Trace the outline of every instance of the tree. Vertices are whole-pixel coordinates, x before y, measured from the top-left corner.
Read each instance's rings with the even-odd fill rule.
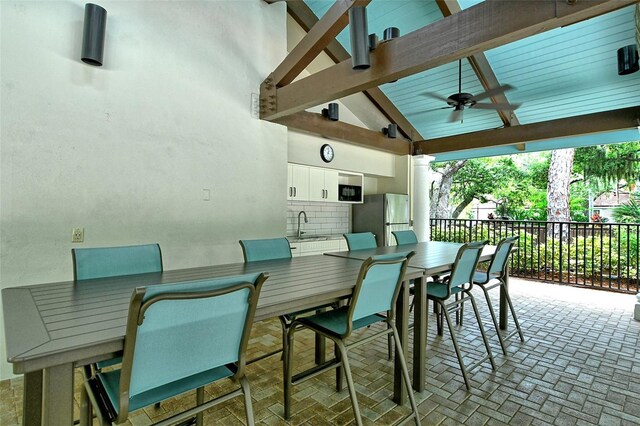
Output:
[[[466,164],[468,160],[457,161],[444,163],[432,168],[434,179],[431,186],[430,193],[430,209],[432,218],[450,218],[449,202],[451,193],[451,189],[453,182],[453,178],[458,171]]]
[[[430,192],[432,218],[458,218],[462,211],[475,199],[483,202],[490,200],[496,202],[498,215],[520,220],[547,220],[551,221],[588,220],[586,212],[589,193],[598,195],[611,190],[612,185],[640,180],[640,141],[620,144],[603,145],[556,151],[550,154],[528,154],[513,156],[455,161],[433,165],[433,180]]]
[[[511,157],[500,157],[496,158],[476,159],[470,160],[453,176],[452,195],[455,207],[452,214],[452,218],[458,218],[460,214],[474,199],[484,203],[491,199],[490,195],[510,181],[517,179],[521,174]]]
[[[608,185],[598,185],[609,187],[613,184],[617,184],[621,180],[632,182],[640,178],[640,141],[626,143],[592,146],[589,147],[577,148],[575,154],[575,161],[574,171],[583,176],[585,180],[591,181],[595,184],[604,183]]]
[[[640,179],[640,141],[625,143],[593,146],[576,149],[574,164],[574,171],[584,178],[583,196],[586,200],[586,193],[590,192],[592,196],[596,197],[609,191],[632,187],[635,182]],[[572,199],[577,197],[577,193],[582,184],[572,185],[571,193]],[[633,205],[623,207],[620,214],[629,213],[633,210]],[[580,219],[575,215],[571,215],[574,220]]]
[[[548,176],[547,199],[547,220],[550,222],[567,222],[571,220],[570,215],[569,198],[570,200],[569,187],[571,180],[575,148],[555,150],[552,153]],[[568,237],[567,229],[556,225],[549,227],[548,234],[554,237],[560,237],[560,229],[563,229],[562,238],[565,239]]]

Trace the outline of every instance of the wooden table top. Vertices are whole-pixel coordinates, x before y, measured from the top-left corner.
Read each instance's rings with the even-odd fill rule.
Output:
[[[401,252],[415,251],[415,254],[410,261],[410,266],[423,269],[428,276],[444,272],[450,270],[455,260],[456,255],[462,244],[448,242],[430,241],[414,244],[410,244],[398,246],[386,246],[370,249],[337,252],[327,253],[327,255],[362,260],[372,256],[384,254],[389,254]],[[495,252],[496,246],[487,245],[483,250],[480,261],[490,260],[492,256]]]
[[[280,260],[210,266],[76,282],[72,281],[6,288],[2,291],[8,361],[13,363],[15,373],[24,373],[71,361],[82,364],[108,358],[122,350],[130,298],[135,287],[165,283],[182,282],[249,273],[266,272],[270,275],[262,289],[255,317],[256,321],[344,299],[352,293],[362,262],[358,259],[317,255]],[[423,271],[417,269],[407,271],[407,278],[422,276]]]

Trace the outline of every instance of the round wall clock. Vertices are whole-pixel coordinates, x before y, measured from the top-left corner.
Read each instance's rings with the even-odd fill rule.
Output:
[[[328,144],[324,144],[321,148],[320,153],[322,160],[327,163],[331,162],[334,158],[334,151],[332,147]]]

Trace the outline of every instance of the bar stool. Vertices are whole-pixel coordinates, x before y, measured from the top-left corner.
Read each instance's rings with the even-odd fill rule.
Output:
[[[487,271],[475,271],[473,279],[473,283],[478,285],[482,289],[493,321],[503,354],[507,355],[505,341],[513,337],[518,332],[521,342],[524,342],[524,336],[518,321],[508,290],[506,282],[508,271],[508,260],[512,249],[519,237],[513,236],[502,239],[499,243],[488,267]],[[513,319],[516,326],[516,331],[510,333],[507,337],[503,338],[499,331],[499,325],[489,295],[489,290],[502,287],[504,289],[504,293]]]

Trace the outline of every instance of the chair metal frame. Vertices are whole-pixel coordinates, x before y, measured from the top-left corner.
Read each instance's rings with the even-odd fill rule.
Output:
[[[471,364],[468,369],[470,371],[481,365],[484,361],[489,360],[494,371],[496,367],[491,350],[481,318],[478,310],[476,302],[471,292],[473,285],[473,275],[486,242],[471,242],[463,245],[458,251],[451,273],[440,285],[447,285],[447,293],[445,297],[438,297],[429,293],[429,285],[427,288],[427,298],[434,301],[435,305],[438,335],[443,336],[443,316],[446,320],[459,364],[467,390],[470,390],[470,384],[467,371],[459,346],[451,319],[449,313],[455,312],[457,317],[461,312],[465,303],[469,301],[471,302],[484,344],[488,355]],[[469,270],[468,274],[463,275],[459,283],[453,284],[460,289],[452,294],[452,280],[458,281],[460,263],[462,258],[468,250],[474,250],[473,257],[473,263]],[[455,297],[453,301],[447,302],[455,293]],[[463,297],[457,297],[459,293]]]
[[[155,424],[158,425],[172,425],[194,417],[198,426],[203,425],[203,411],[238,396],[243,395],[248,425],[255,425],[249,383],[245,375],[246,355],[246,349],[250,336],[255,311],[262,286],[268,277],[267,273],[260,273],[253,283],[248,281],[217,288],[201,291],[169,291],[153,296],[145,301],[146,287],[135,288],[131,299],[128,316],[120,381],[118,400],[119,409],[117,413],[112,405],[101,382],[97,376],[84,382],[92,404],[96,409],[96,413],[101,425],[124,422],[129,417],[129,393],[136,346],[137,330],[145,320],[145,313],[153,304],[164,301],[190,300],[217,297],[246,289],[249,291],[248,306],[241,339],[238,350],[238,361],[224,366],[234,373],[231,378],[240,384],[239,388],[204,403],[204,386],[196,388],[196,406]]]
[[[312,321],[313,317],[302,317],[294,321],[289,329],[287,337],[288,341],[284,365],[284,419],[289,420],[291,416],[292,387],[302,382],[334,368],[338,368],[336,384],[338,392],[342,389],[341,370],[344,371],[350,396],[356,424],[362,426],[362,419],[358,405],[355,387],[347,354],[349,350],[369,342],[381,336],[391,334],[396,344],[396,355],[400,363],[403,376],[412,410],[412,414],[403,419],[402,423],[413,417],[417,426],[421,424],[406,363],[403,353],[398,331],[394,323],[397,300],[400,292],[409,260],[415,253],[411,252],[407,254],[399,254],[393,258],[387,255],[384,260],[369,257],[362,264],[353,293],[348,303],[346,321],[346,331],[342,334],[338,334],[314,325]],[[350,336],[353,330],[353,316],[361,289],[368,272],[373,266],[395,264],[402,263],[391,301],[391,307],[387,314],[374,314],[379,318],[376,322],[386,322],[387,328],[355,342],[346,344],[345,340]],[[336,357],[306,371],[293,375],[294,343],[294,336],[297,330],[308,329],[334,341],[336,348]]]
[[[505,342],[518,334],[522,342],[525,341],[508,289],[507,281],[508,273],[508,263],[511,252],[519,237],[520,236],[511,236],[503,239],[498,243],[497,247],[488,267],[487,271],[475,271],[473,283],[481,288],[484,294],[490,313],[501,347],[503,354],[507,355]],[[495,288],[502,288],[517,330],[512,332],[505,337],[501,335],[497,318],[489,295],[489,291]]]

